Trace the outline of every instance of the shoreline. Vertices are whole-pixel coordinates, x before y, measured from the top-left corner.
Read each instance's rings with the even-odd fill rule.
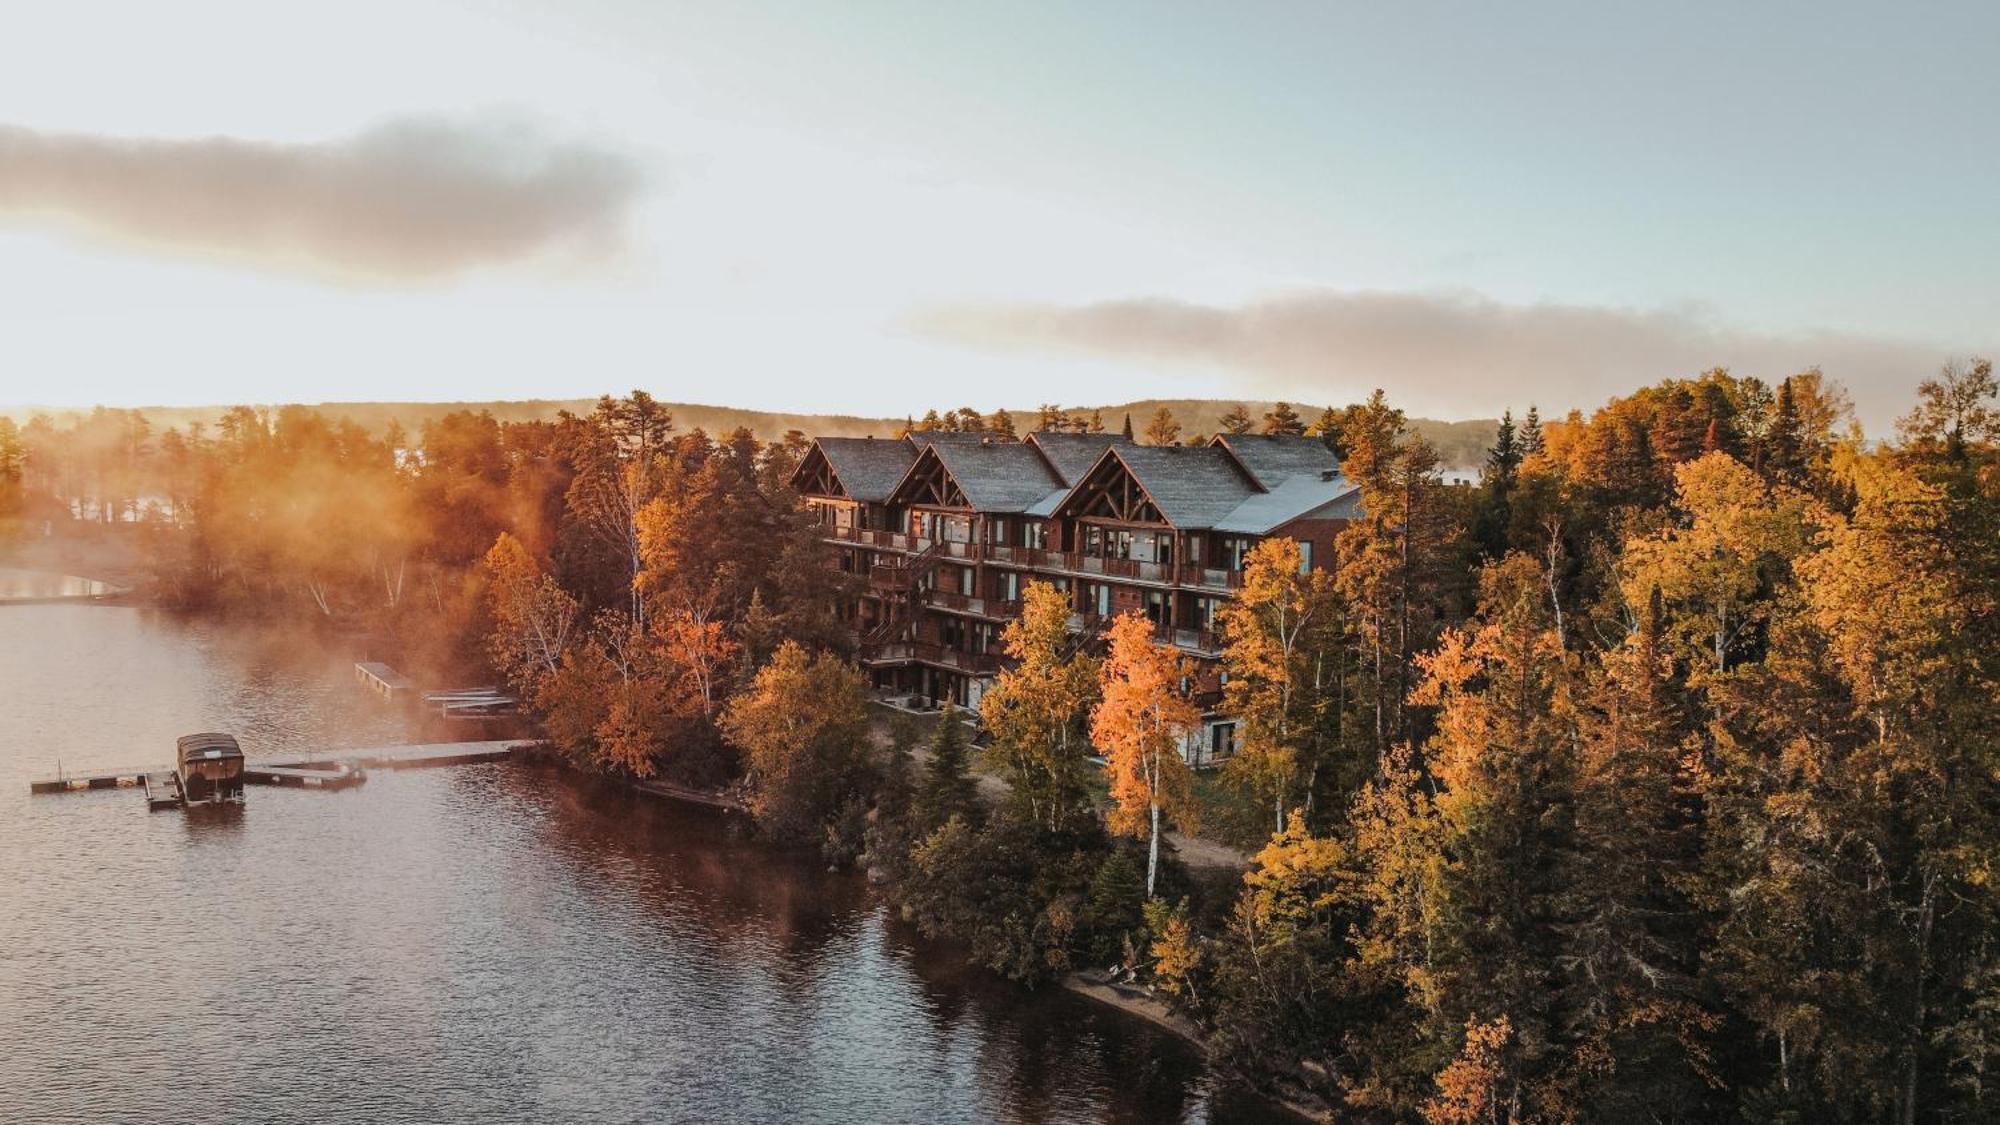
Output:
[[[1064,989],[1164,1030],[1186,1041],[1207,1057],[1209,1053],[1208,1039],[1192,1021],[1172,1011],[1167,1004],[1151,995],[1149,990],[1115,984],[1100,970],[1082,970],[1065,974],[1060,983]],[[1231,1079],[1261,1100],[1306,1122],[1330,1122],[1336,1120],[1336,1108],[1307,1091],[1284,1092],[1249,1083],[1239,1075]]]

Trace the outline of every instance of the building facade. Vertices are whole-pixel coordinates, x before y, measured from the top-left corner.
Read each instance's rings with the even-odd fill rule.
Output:
[[[1157,637],[1199,659],[1195,695],[1206,711],[1204,732],[1188,754],[1198,765],[1229,756],[1235,746],[1235,722],[1215,709],[1221,699],[1217,611],[1241,585],[1243,563],[1259,540],[1280,536],[1296,540],[1308,569],[1332,565],[1335,534],[1359,512],[1359,490],[1344,478],[1332,453],[1316,438],[1279,435],[1222,435],[1196,447],[1142,445],[1120,435],[1036,432],[1019,441],[984,434],[913,432],[903,439],[820,438],[801,462],[793,484],[815,509],[840,569],[866,579],[865,593],[846,611],[857,632],[861,662],[878,690],[973,708],[1003,663],[1001,631],[1019,613],[1021,592],[1030,581],[1047,581],[1068,594],[1079,644],[1089,644],[1113,616],[1137,611],[1153,622]]]

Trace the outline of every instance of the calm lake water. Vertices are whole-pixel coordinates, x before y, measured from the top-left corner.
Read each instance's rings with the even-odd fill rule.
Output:
[[[892,921],[859,880],[780,855],[742,837],[728,818],[505,763],[374,775],[364,787],[340,794],[252,787],[242,808],[149,813],[135,790],[29,797],[27,779],[66,767],[164,764],[176,734],[203,729],[239,731],[252,758],[409,741],[418,734],[351,684],[346,657],[298,654],[296,641],[190,624],[122,605],[56,604],[0,606],[0,1121],[736,1122],[1241,1121],[1276,1119],[1261,1104],[1216,1088],[1198,1056],[1170,1036],[1059,990],[1025,991],[972,970]]]

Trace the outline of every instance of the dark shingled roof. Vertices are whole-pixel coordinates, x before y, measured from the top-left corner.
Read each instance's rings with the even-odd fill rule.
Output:
[[[1105,449],[1113,445],[1128,446],[1137,443],[1119,433],[1082,433],[1037,431],[1028,435],[1028,440],[1039,447],[1053,465],[1065,486],[1075,485],[1094,464]]]
[[[1291,477],[1304,474],[1318,475],[1339,469],[1338,460],[1318,437],[1286,435],[1222,434],[1214,437],[1210,444],[1227,448],[1265,489],[1273,489]]]
[[[1258,490],[1227,451],[1216,445],[1200,447],[1129,445],[1114,446],[1109,453],[1122,461],[1170,524],[1183,529],[1208,529]]]
[[[982,432],[935,430],[909,430],[905,437],[919,449],[936,444],[979,444],[988,440],[1010,440]]]
[[[905,440],[841,437],[822,437],[815,442],[851,499],[863,502],[880,502],[885,500],[916,459],[918,450]]]
[[[976,512],[1021,513],[1064,485],[1038,451],[1020,442],[979,443],[945,442],[931,447]]]

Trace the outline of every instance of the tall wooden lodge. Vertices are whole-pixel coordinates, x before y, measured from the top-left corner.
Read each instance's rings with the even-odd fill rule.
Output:
[[[1198,763],[1226,757],[1235,749],[1235,721],[1214,711],[1222,696],[1216,611],[1241,586],[1243,562],[1259,540],[1281,536],[1298,541],[1307,569],[1331,564],[1337,530],[1359,513],[1359,490],[1342,476],[1337,460],[1318,438],[1281,435],[1219,435],[1202,446],[1150,446],[1119,434],[1036,432],[1019,441],[988,434],[914,431],[903,438],[819,438],[800,464],[793,483],[818,513],[841,570],[867,577],[866,590],[852,610],[862,661],[878,690],[974,707],[1004,661],[1000,633],[1019,612],[1021,590],[1031,579],[1051,582],[1070,597],[1073,628],[1087,640],[1114,616],[1137,610],[1154,623],[1156,635],[1202,661],[1194,692],[1206,711],[1204,736],[1188,753]]]

